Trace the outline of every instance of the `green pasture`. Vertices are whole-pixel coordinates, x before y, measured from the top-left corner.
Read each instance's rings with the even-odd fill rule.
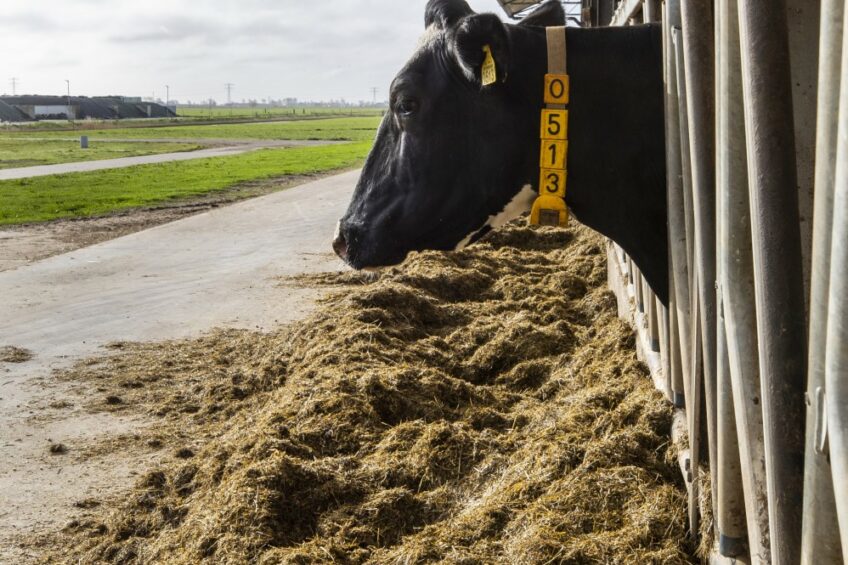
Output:
[[[179,117],[196,118],[226,119],[231,118],[251,118],[266,119],[291,117],[297,119],[307,117],[361,116],[380,116],[383,110],[375,108],[319,108],[315,107],[293,108],[270,107],[260,106],[254,107],[237,107],[232,108],[219,106],[208,107],[198,106],[178,106],[177,113]]]
[[[56,219],[104,215],[115,211],[194,198],[226,189],[247,182],[293,175],[317,173],[353,167],[361,163],[371,147],[371,140],[345,144],[284,149],[268,149],[234,156],[138,166],[128,168],[42,177],[18,180],[0,181],[0,225],[42,222]],[[373,137],[373,128],[368,136],[363,132],[361,137]]]
[[[92,144],[89,149],[80,149],[79,140],[49,140],[0,137],[0,169],[24,167],[127,157],[195,150],[202,146],[194,143],[113,142]]]
[[[372,140],[382,117],[376,116],[368,116],[273,122],[228,124],[186,125],[143,128],[116,128],[84,131],[94,143],[99,139],[119,139],[123,140],[146,139],[164,140],[219,139],[296,140],[331,140],[368,141]],[[65,139],[80,134],[66,131],[39,131],[37,137],[51,139],[56,138]],[[31,136],[33,132],[0,130],[0,140]]]

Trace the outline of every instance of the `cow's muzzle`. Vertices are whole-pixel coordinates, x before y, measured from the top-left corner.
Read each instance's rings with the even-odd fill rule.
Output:
[[[343,261],[348,262],[348,246],[347,241],[342,230],[341,220],[337,225],[332,245],[334,251]]]

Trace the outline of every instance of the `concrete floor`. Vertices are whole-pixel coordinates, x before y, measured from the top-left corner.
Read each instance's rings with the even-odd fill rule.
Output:
[[[354,171],[188,218],[0,274],[0,346],[19,346],[35,352],[34,360],[18,365],[0,363],[0,564],[24,559],[11,541],[16,534],[59,528],[73,513],[72,502],[110,492],[110,487],[126,479],[132,468],[130,461],[110,460],[108,464],[82,463],[46,456],[48,439],[72,444],[74,440],[128,431],[144,422],[108,415],[92,415],[79,412],[61,417],[45,417],[45,399],[62,395],[62,387],[49,377],[51,371],[102,351],[102,345],[118,340],[160,340],[192,336],[216,327],[272,328],[301,319],[310,311],[319,292],[313,289],[279,288],[277,277],[344,268],[329,246],[337,219],[343,214],[359,173]]]

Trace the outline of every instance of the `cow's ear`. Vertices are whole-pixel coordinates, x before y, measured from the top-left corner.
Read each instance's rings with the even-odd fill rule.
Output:
[[[510,57],[510,42],[506,27],[495,14],[477,14],[464,18],[452,32],[449,44],[458,63],[470,81],[482,84],[483,67],[490,51],[495,64],[496,81],[502,83],[507,80]]]
[[[461,19],[474,13],[465,0],[429,0],[425,10],[425,27],[429,27],[432,25],[444,30],[448,30],[458,23]]]
[[[545,27],[553,27],[566,25],[566,21],[565,12],[559,0],[548,0],[519,23],[522,26]]]

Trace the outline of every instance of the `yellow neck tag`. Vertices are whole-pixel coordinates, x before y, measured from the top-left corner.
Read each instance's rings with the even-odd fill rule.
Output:
[[[565,27],[547,29],[549,73],[545,75],[544,102],[546,106],[542,111],[540,136],[542,143],[541,147],[539,196],[534,203],[530,217],[530,225],[536,225],[567,227],[569,222],[569,211],[565,201],[567,180],[568,127],[569,77],[565,72],[566,62]]]
[[[485,45],[483,49],[485,56],[481,72],[481,80],[483,86],[488,86],[495,83],[497,80],[497,75],[496,64],[489,45]]]

